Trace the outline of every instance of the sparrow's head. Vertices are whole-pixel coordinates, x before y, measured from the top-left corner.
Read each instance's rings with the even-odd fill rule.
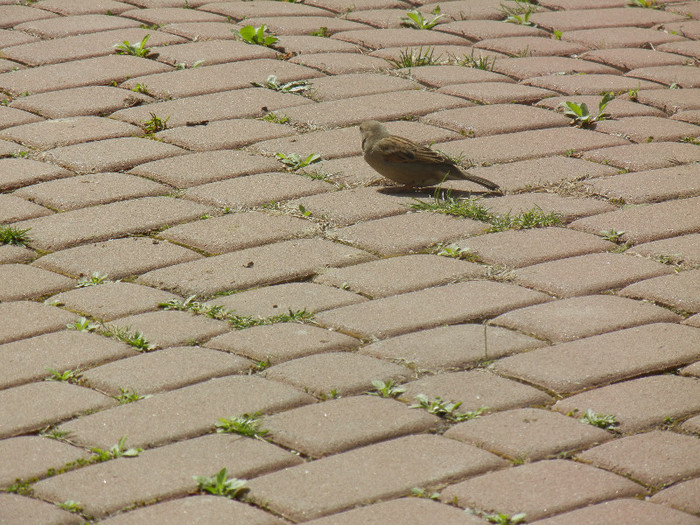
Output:
[[[370,121],[365,121],[360,124],[359,128],[362,135],[363,139],[371,136],[381,138],[385,136],[389,136],[388,132],[382,123],[374,120],[368,120]]]

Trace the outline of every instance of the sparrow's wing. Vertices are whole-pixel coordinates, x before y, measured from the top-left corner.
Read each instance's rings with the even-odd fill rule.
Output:
[[[379,140],[374,149],[383,156],[387,162],[404,163],[416,163],[442,165],[449,165],[453,164],[450,160],[444,157],[437,152],[404,138],[392,136]]]

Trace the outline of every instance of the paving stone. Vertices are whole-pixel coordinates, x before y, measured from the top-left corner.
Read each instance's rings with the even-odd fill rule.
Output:
[[[359,155],[354,156],[326,160],[322,160],[317,165],[320,172],[329,174],[329,178],[334,182],[350,188],[364,187],[378,181],[387,181],[383,178],[367,164],[363,157]],[[382,206],[380,206],[380,210],[373,208],[372,213],[380,213]],[[336,194],[323,194],[329,197]]]
[[[415,401],[417,395],[424,394],[430,399],[437,397],[450,402],[461,402],[462,404],[455,412],[460,414],[481,409],[497,411],[527,406],[548,404],[551,400],[550,396],[532,387],[500,377],[492,373],[482,370],[469,370],[471,371],[450,372],[424,378],[405,384],[406,392],[399,398],[408,401]]]
[[[481,48],[503,53],[512,56],[568,56],[581,53],[587,51],[588,47],[575,43],[534,36],[515,36],[482,40],[475,45],[474,48]]]
[[[40,116],[17,109],[13,107],[0,106],[0,128],[4,129],[23,124],[34,122],[38,122],[43,120]]]
[[[700,477],[695,479],[676,484],[657,493],[650,498],[652,502],[693,514],[700,514],[700,503],[697,498],[697,492],[700,487]]]
[[[619,98],[610,101],[606,107],[604,112],[610,114],[611,118],[621,118],[633,116],[651,116],[666,117],[665,113],[659,109]],[[563,112],[564,108],[562,104],[568,101],[572,101],[572,96],[562,96],[558,97],[551,97],[538,102],[536,106]],[[602,100],[602,96],[598,95],[576,95],[574,102],[587,104],[589,108],[596,108]]]
[[[649,260],[622,254],[601,253],[578,256],[538,264],[517,270],[514,281],[518,284],[538,289],[560,297],[571,297],[591,294],[625,286],[633,282],[674,272],[668,266]]]
[[[314,80],[312,85],[314,100],[322,102],[345,99],[353,97],[389,92],[406,91],[416,89],[420,87],[418,83],[408,79],[377,73],[358,73],[354,74],[331,76]]]
[[[700,468],[697,463],[689,462],[688,458],[697,457],[700,452],[700,440],[694,437],[677,434],[673,432],[656,430],[647,433],[624,437],[588,450],[578,455],[579,459],[598,467],[618,473],[649,486],[665,486],[677,481],[699,476]]]
[[[27,480],[46,475],[47,469],[63,467],[67,463],[82,459],[86,459],[91,455],[84,450],[60,441],[44,437],[34,436],[22,436],[14,438],[0,440],[0,454],[3,458],[3,462],[0,468],[0,486],[8,487],[17,479]],[[4,504],[0,504],[5,509]]]
[[[358,246],[369,251],[385,256],[412,253],[440,243],[448,243],[456,239],[481,233],[486,228],[485,224],[469,219],[459,219],[441,214],[423,213],[410,213],[361,223],[355,225],[337,229],[329,232],[330,236],[343,242]]]
[[[2,264],[0,268],[0,281],[6,283],[0,291],[0,301],[12,301],[31,298],[36,298],[74,287],[75,281],[61,275],[23,264]]]
[[[168,100],[142,106],[133,107],[115,112],[109,117],[140,125],[144,121],[149,119],[151,112],[169,118],[168,127],[173,128],[186,125],[191,126],[205,125],[209,122],[228,119],[258,117],[287,107],[314,103],[310,100],[296,95],[276,92],[261,88],[250,88],[248,89],[235,89],[218,93],[188,97],[177,100]]]
[[[699,314],[692,316],[687,319],[682,323],[684,324],[688,324],[686,325],[700,327],[700,314]]]
[[[700,435],[700,416],[696,416],[689,419],[684,422],[680,427],[681,430],[692,433]]]
[[[440,44],[432,46],[424,52],[421,46],[406,47],[402,46],[381,48],[371,52],[370,56],[381,58],[389,62],[393,67],[398,68],[395,73],[410,75],[417,69],[405,68],[400,68],[400,64],[404,62],[403,56],[409,53],[416,58],[431,51],[435,65],[447,68],[450,61],[455,64],[466,63],[483,58],[488,57],[492,64],[494,59],[505,57],[502,53],[473,48],[470,42],[463,41],[459,44],[442,45]],[[488,78],[493,80],[493,75],[483,75],[475,74],[482,78]],[[475,75],[468,74],[468,81],[474,81]],[[506,82],[510,82],[509,78],[501,78]],[[483,74],[489,72],[480,70]]]
[[[451,506],[445,505],[426,499],[408,497],[382,502],[354,509],[327,517],[305,522],[311,525],[352,525],[358,523],[362,523],[366,525],[381,525],[389,521],[396,521],[405,525],[422,525],[437,522],[443,525],[480,525],[479,519]]]
[[[406,68],[402,70],[410,74],[410,78],[428,86],[428,87],[439,88],[455,84],[498,82],[503,82],[507,83],[512,81],[509,77],[489,71],[455,65],[439,65],[414,68]]]
[[[578,394],[559,401],[552,408],[566,414],[576,411],[579,416],[589,409],[599,414],[612,414],[620,424],[616,429],[624,433],[637,432],[653,426],[661,426],[667,418],[679,419],[690,414],[697,413],[700,408],[700,384],[693,378],[665,374],[651,376],[606,386]]]
[[[324,266],[343,266],[371,260],[372,256],[359,250],[320,239],[299,239],[245,249],[228,254],[220,255],[149,272],[139,278],[138,283],[172,290],[185,296],[195,294],[203,297],[219,291],[242,290],[266,284],[276,284],[309,277]]]
[[[158,235],[162,238],[214,254],[218,254],[292,238],[307,237],[319,232],[319,227],[315,224],[305,220],[285,215],[274,215],[257,211],[240,213],[233,213],[181,225],[170,228]]]
[[[383,9],[377,8],[375,9],[354,11],[345,15],[347,19],[369,25],[376,28],[386,29],[390,28],[394,29],[403,27],[403,19],[407,19],[406,15],[406,11],[398,8],[389,8]]]
[[[603,92],[626,92],[630,90],[641,88],[648,89],[657,89],[661,86],[642,80],[632,79],[624,76],[612,74],[588,74],[586,75],[551,75],[531,78],[524,81],[525,84],[560,93],[571,95],[591,95]]]
[[[700,361],[696,361],[696,362],[683,368],[679,370],[680,375],[700,377]],[[686,323],[689,324],[691,323]]]
[[[441,11],[447,16],[455,20],[479,20],[483,19],[490,20],[501,20],[503,16],[499,3],[492,0],[458,0],[445,5],[445,9]],[[426,12],[431,12],[435,7],[437,3],[431,3],[423,2],[422,9]]]
[[[422,410],[413,410],[403,403],[374,396],[365,395],[331,400],[276,414],[264,419],[262,427],[269,431],[266,438],[287,448],[298,451],[308,456],[317,458],[341,452],[358,447],[408,434],[422,433],[438,427],[442,420]]]
[[[665,65],[676,65],[685,63],[688,60],[673,53],[668,53],[656,50],[635,48],[615,48],[613,49],[597,49],[583,54],[580,58],[609,65],[622,70],[626,71],[650,65],[656,66]]]
[[[259,28],[263,23],[268,27],[270,32],[276,35],[308,35],[322,27],[326,27],[329,35],[366,29],[367,25],[346,19],[335,17],[326,17],[316,16],[307,18],[296,16],[278,16],[274,17],[264,16],[259,16],[246,19],[243,23],[247,23]]]
[[[440,371],[463,368],[474,365],[486,359],[490,360],[546,345],[545,343],[522,334],[497,327],[474,324],[462,324],[435,328],[379,341],[360,348],[359,353],[413,366],[421,370]]]
[[[497,371],[506,375],[535,384],[559,393],[572,393],[648,373],[670,369],[698,360],[700,333],[694,328],[673,324],[659,323],[616,331],[575,341],[567,342],[499,360],[495,366]]]
[[[93,205],[125,200],[138,197],[162,195],[168,194],[173,188],[142,178],[120,173],[100,173],[73,177],[45,182],[16,190],[15,195],[22,197],[56,210],[67,211]]]
[[[690,266],[700,266],[700,233],[696,233],[638,245],[630,248],[629,253],[641,255],[646,257],[657,258],[661,257],[667,258],[675,264],[682,264]]]
[[[184,196],[189,199],[202,203],[222,207],[228,207],[238,209],[257,206],[330,191],[334,189],[332,185],[320,180],[316,180],[293,173],[281,173],[277,172],[257,174],[204,184],[188,189]]]
[[[477,320],[495,315],[514,308],[544,302],[550,298],[546,295],[509,284],[483,281],[472,281],[438,287],[343,307],[324,312],[316,316],[316,321],[322,324],[367,338],[372,337],[384,338],[422,329],[431,328],[441,325]],[[474,301],[474,297],[478,297],[479,301]]]
[[[36,496],[56,502],[62,502],[71,499],[80,501],[85,511],[91,515],[101,518],[107,514],[135,505],[139,507],[148,502],[170,499],[195,492],[197,485],[192,475],[211,476],[225,467],[229,476],[244,479],[300,463],[299,458],[261,440],[246,439],[239,436],[214,434],[143,452],[138,457],[122,458],[86,467],[44,480],[34,485]],[[129,438],[128,446],[134,445]]]
[[[0,197],[0,224],[5,224],[27,219],[49,215],[52,213],[50,210],[14,195],[2,194]]]
[[[549,156],[564,155],[571,151],[584,151],[605,148],[609,151],[612,146],[618,146],[628,143],[622,139],[586,130],[575,128],[554,128],[550,129],[524,131],[505,135],[487,136],[436,144],[434,147],[450,155],[464,154],[466,158],[477,165],[490,164],[498,164]]]
[[[489,264],[495,264],[511,268],[518,268],[553,260],[597,252],[602,252],[614,248],[614,244],[593,235],[585,234],[564,228],[535,228],[523,230],[513,230],[487,234],[458,241],[454,244],[475,256],[482,262]]]
[[[365,301],[364,297],[347,291],[308,282],[297,282],[265,287],[238,293],[213,300],[209,304],[221,305],[241,315],[268,317],[277,315],[293,310],[305,310],[311,313]]]
[[[642,28],[638,27],[616,27],[613,32],[608,28],[587,29],[572,31],[568,31],[562,35],[562,39],[568,42],[582,45],[592,49],[609,49],[630,47],[655,46],[670,42],[674,42],[683,40],[681,37],[653,29]],[[628,13],[630,9],[624,8]]]
[[[244,330],[232,332],[209,340],[204,346],[245,356],[258,362],[267,362],[274,364],[319,353],[347,351],[353,350],[359,345],[359,341],[349,336],[320,328],[315,326],[296,323],[282,323],[254,327]]]
[[[356,53],[350,54],[346,52],[324,52],[320,53],[302,54],[289,59],[291,63],[298,64],[331,75],[336,75],[366,72],[375,72],[390,69],[390,64],[384,60],[376,57]],[[354,42],[348,42],[349,44],[354,45]]]
[[[255,119],[237,119],[233,120],[216,121],[203,125],[179,127],[172,129],[167,129],[156,134],[157,139],[194,151],[205,151],[221,149],[235,149],[261,141],[287,136],[294,135],[296,131],[289,126],[282,125]]]
[[[585,216],[610,212],[616,209],[612,204],[604,201],[587,198],[569,197],[563,197],[553,193],[521,193],[521,194],[496,197],[488,200],[489,211],[497,215],[514,215],[527,213],[534,209],[546,214],[552,213],[564,221],[570,221]]]
[[[459,97],[481,104],[493,105],[520,104],[533,104],[544,98],[554,95],[555,93],[549,90],[505,82],[495,82],[474,83],[450,85],[439,89],[437,93],[442,93]]]
[[[418,32],[414,30],[406,28],[398,28],[394,29],[365,29],[346,31],[337,34],[332,37],[340,40],[349,42],[373,49],[392,47],[426,46],[439,45],[462,45],[466,44],[465,40],[459,37],[435,31],[426,31]]]
[[[613,120],[606,120],[596,124],[596,130],[622,137],[635,143],[652,142],[676,142],[685,137],[695,138],[699,133],[698,126],[665,118],[646,116],[639,116]]]
[[[302,357],[272,366],[265,371],[265,378],[290,384],[303,391],[323,398],[328,397],[353,395],[372,389],[372,380],[401,382],[409,378],[413,374],[408,368],[371,357],[347,352],[331,352]]]
[[[644,494],[643,487],[620,476],[579,463],[559,459],[532,463],[479,476],[448,487],[441,492],[441,501],[456,502],[457,506],[507,514],[526,513],[528,521],[546,517],[585,505],[595,503],[616,497],[629,497]],[[567,479],[568,483],[562,483],[561,479]]]
[[[593,525],[625,521],[629,521],[643,525],[654,525],[658,523],[665,523],[679,525],[692,525],[697,523],[697,519],[689,515],[641,500],[623,498],[590,506],[544,520],[537,521],[535,525],[563,525],[569,523],[588,523]]]
[[[678,120],[695,124],[700,125],[700,110],[695,110],[691,111],[683,111],[669,117],[674,120]]]
[[[619,293],[623,296],[643,299],[656,302],[686,311],[695,313],[700,312],[700,286],[700,270],[696,269],[647,280],[623,288]]]
[[[179,345],[191,345],[193,341],[199,342],[228,332],[229,328],[225,322],[220,321],[182,311],[158,311],[139,314],[114,320],[109,324],[109,328],[118,329],[125,329],[133,332],[142,333],[148,341],[156,347],[162,348]]]
[[[74,314],[58,308],[31,301],[18,301],[12,302],[0,303],[0,343],[6,343],[58,330],[65,328],[66,324],[74,322],[79,317]]]
[[[493,70],[521,80],[545,75],[562,74],[616,74],[617,72],[614,68],[607,66],[565,57],[546,56],[538,57],[532,57],[514,58],[507,58],[496,60],[493,65]]]
[[[697,213],[700,197],[695,197],[623,209],[577,220],[569,225],[571,228],[592,233],[598,233],[602,230],[614,229],[618,231],[624,231],[623,240],[635,243],[640,243],[667,238],[684,234],[697,232],[700,222],[700,214]]]
[[[663,52],[678,54],[694,58],[697,58],[698,54],[698,42],[696,41],[688,41],[672,42],[659,46],[658,49]],[[684,28],[692,25],[692,28],[697,35],[698,25],[697,21],[684,24],[684,23],[679,24],[682,32]],[[667,26],[671,26],[674,24],[670,24]]]
[[[231,520],[252,525],[282,525],[284,522],[270,514],[245,503],[226,498],[206,495],[202,496],[192,496],[164,502],[116,515],[100,522],[106,525],[138,525],[144,523],[166,522],[172,525],[204,525],[208,523],[219,523]]]
[[[149,178],[179,188],[186,188],[197,185],[238,176],[265,172],[280,168],[277,159],[258,156],[242,151],[211,151],[163,159],[139,165],[131,169],[130,173]]]
[[[5,191],[32,184],[55,179],[69,177],[72,173],[62,168],[33,160],[20,158],[0,158],[0,190]]]
[[[91,390],[65,382],[49,381],[43,381],[19,386],[0,391],[0,437],[11,437],[30,432],[90,410],[106,408],[116,404],[116,400]],[[21,411],[16,410],[18,406],[22,407]]]
[[[602,195],[609,199],[616,199],[621,202],[636,204],[700,195],[700,179],[697,175],[697,165],[682,165],[652,170],[623,174],[594,180],[586,181],[586,186],[598,195]]]
[[[112,409],[81,417],[61,426],[62,430],[71,432],[71,440],[76,443],[109,448],[123,436],[127,434],[129,447],[151,447],[204,434],[212,430],[218,418],[257,412],[272,412],[295,407],[315,401],[312,397],[283,384],[252,376],[228,376],[185,387],[131,403],[120,405]]]
[[[307,520],[354,507],[360,504],[408,494],[412,487],[431,485],[475,474],[504,465],[505,461],[479,449],[434,435],[415,435],[368,446],[259,477],[251,481],[251,496],[257,500],[267,501],[270,510],[295,521]],[[393,476],[386,476],[385,472],[393,472]]]
[[[48,118],[66,118],[83,115],[100,115],[107,114],[152,100],[150,96],[110,86],[87,86],[36,94],[18,98],[13,101],[8,109],[17,108],[33,112]],[[33,120],[38,121],[39,116]]]
[[[71,525],[84,523],[81,517],[63,510],[54,505],[39,500],[10,493],[0,493],[0,505],[3,511],[3,519],[11,520],[10,522],[22,523],[28,525]]]
[[[205,11],[230,17],[235,20],[244,21],[252,17],[264,15],[270,17],[292,16],[305,17],[310,17],[327,16],[328,12],[324,9],[304,4],[299,5],[295,4],[289,5],[280,4],[271,5],[267,5],[265,1],[252,0],[252,3],[240,4],[236,2],[214,3],[206,2],[201,11]]]
[[[384,297],[467,279],[482,277],[487,273],[483,267],[473,263],[425,254],[417,254],[380,260],[340,269],[329,269],[316,278],[316,282],[350,290],[372,298]],[[396,275],[410,276],[410,278],[400,281],[393,280]]]
[[[185,11],[181,8],[167,7],[155,7],[151,8],[144,8],[134,9],[121,13],[121,17],[131,18],[146,23],[162,26],[170,23],[187,22],[210,22],[225,21],[221,16],[195,9],[189,11]]]
[[[537,27],[515,24],[504,25],[500,20],[493,20],[477,19],[475,20],[458,20],[439,25],[434,29],[436,30],[461,36],[475,42],[487,39],[491,39],[512,36],[545,36],[548,34]]]
[[[237,27],[228,22],[184,22],[180,23],[173,23],[159,29],[162,31],[185,38],[193,42],[223,40],[233,40],[236,38],[232,31]]]
[[[3,366],[0,378],[0,385],[5,388],[50,377],[49,368],[62,372],[68,370],[83,369],[117,359],[134,355],[135,351],[130,347],[120,342],[92,333],[62,330],[61,331],[12,342],[0,346],[0,362]]]
[[[0,29],[0,44],[3,48],[26,43],[38,41],[40,39],[32,35],[29,35],[20,31],[13,31],[10,29]],[[40,11],[32,10],[42,14],[46,14]],[[13,6],[9,8],[11,10],[17,8]],[[25,6],[19,6],[23,11]],[[4,18],[2,22],[6,22]],[[7,12],[3,13],[7,15]],[[7,9],[6,7],[2,9]]]
[[[185,200],[166,197],[146,197],[126,201],[107,204],[97,207],[90,207],[15,223],[18,228],[31,228],[32,247],[44,250],[58,250],[90,242],[94,242],[135,233],[141,233],[167,225],[175,224],[200,217],[209,207]]]
[[[320,75],[315,71],[293,63],[274,59],[262,58],[261,59],[238,61],[228,63],[168,72],[164,73],[144,74],[140,76],[132,75],[130,79],[120,85],[124,88],[132,89],[138,84],[146,85],[150,93],[165,98],[179,98],[250,87],[251,82],[265,82],[269,75],[275,75],[281,83],[293,80],[310,79]]]
[[[11,95],[16,96],[26,91],[33,95],[37,93],[41,93],[91,85],[104,85],[114,82],[120,82],[129,77],[142,76],[170,70],[169,66],[153,61],[127,55],[107,55],[109,56],[91,58],[59,64],[48,65],[0,74],[0,85]]]
[[[23,247],[11,245],[2,245],[0,248],[0,263],[4,264],[9,263],[14,263],[31,262],[36,257],[36,253],[29,249]]]
[[[101,117],[88,116],[63,119],[57,119],[21,125],[0,132],[0,138],[14,141],[33,148],[45,149],[85,142],[137,135],[142,135],[143,131],[139,128],[125,123]]]
[[[0,13],[2,16],[2,22],[0,23],[0,27],[10,27],[29,21],[51,18],[55,15],[38,9],[30,8],[29,6],[15,5],[4,5],[0,7]]]
[[[122,29],[138,27],[138,23],[134,21],[115,16],[109,16],[105,14],[88,14],[82,15],[68,16],[29,21],[14,26],[14,30],[21,30],[39,37],[47,39],[52,39],[81,34],[88,32],[96,32]]]
[[[286,53],[292,53],[296,55],[334,52],[355,53],[359,52],[359,48],[353,44],[321,37],[306,35],[279,35],[279,39],[274,46],[278,49]],[[314,82],[316,82],[326,79],[321,78]]]
[[[674,83],[681,88],[696,88],[700,87],[700,73],[698,73],[697,68],[685,65],[676,65],[674,66],[663,66],[639,68],[628,72],[626,76],[660,83],[669,86]]]
[[[299,199],[288,204],[291,209],[297,208],[300,204],[315,217],[319,217],[335,226],[344,226],[356,223],[362,220],[376,219],[401,214],[408,211],[408,205],[413,201],[399,193],[379,192],[374,188],[355,188],[341,191],[324,193]],[[325,167],[321,166],[320,171],[325,173]],[[335,177],[335,173],[331,173],[331,177]]]
[[[572,30],[594,28],[625,28],[625,26],[646,27],[651,27],[657,24],[680,20],[680,16],[674,13],[648,9],[630,9],[626,6],[606,9],[592,10],[582,10],[568,9],[564,11],[540,12],[532,14],[531,20],[538,26],[548,30],[558,30],[569,34]]]
[[[612,439],[612,434],[590,425],[585,425],[575,419],[547,410],[532,408],[522,408],[493,414],[469,420],[454,426],[445,433],[445,437],[465,442],[501,455],[506,455],[514,459],[529,462],[548,458],[561,453],[585,448]]]
[[[659,89],[649,90],[640,90],[637,99],[639,102],[656,107],[667,113],[676,113],[680,111],[700,109],[700,89],[696,88],[686,88],[682,90]]]
[[[132,7],[129,5],[118,1],[110,0],[97,0],[89,2],[82,0],[42,0],[36,3],[36,7],[55,13],[62,15],[69,15],[90,14],[94,13],[103,14],[108,14],[108,11],[118,15]]]
[[[59,147],[44,152],[41,156],[43,160],[69,168],[76,172],[85,174],[90,173],[126,170],[139,164],[167,157],[182,155],[188,152],[175,146],[145,138],[133,137],[124,137]]]
[[[261,46],[252,46],[242,41],[226,40],[179,43],[152,48],[152,52],[158,54],[157,60],[173,66],[184,64],[188,67],[192,67],[196,62],[201,61],[198,67],[206,66],[240,60],[247,60],[261,58],[274,58],[279,54],[275,50]],[[133,12],[138,15],[138,10]]]
[[[117,397],[123,389],[142,395],[171,390],[216,377],[244,373],[248,371],[253,363],[246,359],[227,353],[198,347],[185,346],[167,348],[163,350],[145,353],[90,369],[83,374],[83,378],[87,380],[90,386]]]
[[[627,300],[620,297],[604,295],[577,297],[524,308],[506,313],[492,320],[492,324],[527,333],[559,343],[649,323],[680,322],[681,317],[665,309],[644,302]]]

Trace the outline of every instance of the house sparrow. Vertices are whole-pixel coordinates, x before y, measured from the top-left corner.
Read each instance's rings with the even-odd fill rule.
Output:
[[[469,180],[493,190],[499,190],[498,185],[486,179],[461,171],[457,165],[451,160],[437,152],[401,137],[390,135],[386,128],[378,121],[365,121],[360,124],[360,130],[362,137],[362,148],[365,160],[372,168],[383,176],[395,182],[408,186],[429,186],[438,184],[446,180]]]

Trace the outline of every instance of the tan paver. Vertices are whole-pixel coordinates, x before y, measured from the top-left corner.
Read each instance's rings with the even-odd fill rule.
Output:
[[[663,257],[674,263],[696,266],[700,266],[700,232],[671,238],[638,245],[631,248],[630,253],[654,258]]]
[[[3,264],[0,268],[0,281],[6,283],[0,291],[0,301],[13,301],[44,296],[68,289],[74,286],[74,280],[55,273],[22,264]]]
[[[109,16],[105,14],[88,14],[84,15],[79,15],[42,19],[44,20],[34,20],[17,25],[15,28],[46,39],[57,38],[89,32],[96,32],[117,29],[121,29],[139,27],[137,22],[119,17]]]
[[[700,311],[700,270],[691,270],[667,276],[663,278],[655,278],[630,285],[620,290],[619,294],[623,296],[645,299],[693,313]]]
[[[675,165],[692,163],[700,161],[700,153],[692,144],[678,143],[646,143],[639,144],[605,147],[582,153],[584,159],[604,163],[623,169],[634,171],[640,171],[666,167]]]
[[[65,328],[66,324],[74,322],[79,316],[62,309],[31,301],[0,302],[0,344],[59,330]]]
[[[606,120],[599,123],[595,128],[599,131],[623,137],[635,143],[664,142],[676,142],[685,137],[694,138],[700,133],[697,126],[664,118],[640,116],[625,118],[617,120]]]
[[[3,493],[0,496],[0,504],[3,509],[3,517],[21,523],[33,523],[45,525],[78,525],[85,522],[80,517],[63,510],[52,504],[28,497],[25,497],[17,494]]]
[[[693,514],[700,514],[700,504],[695,497],[700,486],[700,477],[694,479],[676,484],[655,494],[651,499],[652,502]]]
[[[569,32],[576,29],[597,28],[616,28],[628,26],[645,27],[650,27],[656,24],[679,20],[679,15],[660,11],[640,9],[630,9],[623,7],[621,8],[611,8],[603,10],[572,10],[549,12],[541,12],[533,14],[531,20],[539,26],[551,30],[557,29],[561,31]]]
[[[5,191],[32,184],[55,179],[69,177],[72,173],[62,168],[33,160],[18,158],[2,158],[0,161],[0,175],[2,178],[0,182],[0,190]]]

